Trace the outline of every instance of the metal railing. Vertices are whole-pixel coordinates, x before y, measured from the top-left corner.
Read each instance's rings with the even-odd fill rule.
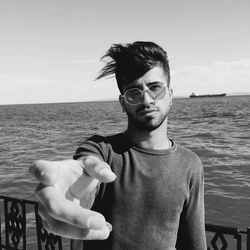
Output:
[[[0,233],[1,231],[0,240],[0,250],[4,249],[9,250],[27,250],[27,217],[26,219],[27,212],[26,208],[31,206],[31,210],[34,214],[36,231],[37,244],[37,249],[40,250],[44,249],[49,250],[56,250],[54,249],[62,250],[62,238],[47,232],[43,227],[40,217],[38,213],[38,203],[34,201],[27,200],[23,200],[0,195],[0,200],[2,200],[0,207],[1,208],[0,215],[4,217],[4,223],[0,216]]]
[[[29,212],[34,214],[36,233],[36,248],[39,250],[63,250],[62,238],[47,232],[43,227],[41,220],[38,213],[38,202],[22,199],[18,199],[0,195],[0,230],[1,234],[0,237],[0,250],[27,250],[27,207],[29,207]],[[228,249],[243,250],[250,250],[250,227],[246,231],[242,231],[237,228],[208,224],[206,224],[207,241],[208,245],[208,250],[224,250]]]
[[[208,250],[213,250],[211,249],[218,250],[234,249],[237,250],[250,250],[250,227],[249,229],[248,227],[246,231],[243,231],[235,227],[227,227],[218,225],[214,225],[206,223],[206,227],[207,239],[208,246]]]

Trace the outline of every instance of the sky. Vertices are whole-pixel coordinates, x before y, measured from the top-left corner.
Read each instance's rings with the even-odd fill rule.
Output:
[[[114,78],[95,81],[96,76],[104,64],[99,60],[113,43],[129,43],[137,40],[152,41],[158,44],[166,50],[169,56],[171,72],[171,84],[175,97],[187,97],[193,92],[201,94],[208,94],[225,93],[229,94],[242,93],[250,93],[250,0],[174,0],[156,0],[152,1],[138,0],[107,0],[103,1],[91,0],[0,0],[0,104],[42,103],[65,102],[79,102],[112,99],[118,99],[119,94]]]

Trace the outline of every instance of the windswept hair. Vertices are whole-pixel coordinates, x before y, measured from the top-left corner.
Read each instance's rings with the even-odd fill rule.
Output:
[[[128,84],[144,75],[149,70],[156,66],[161,66],[165,72],[167,77],[168,85],[169,87],[170,79],[170,72],[168,59],[167,54],[161,47],[156,44],[152,42],[138,41],[133,43],[124,45],[120,44],[115,44],[111,46],[111,47],[101,59],[106,63],[99,73],[96,79],[98,79],[109,76],[114,76],[116,77],[118,88],[122,94],[122,87]],[[108,61],[104,60],[108,57]]]

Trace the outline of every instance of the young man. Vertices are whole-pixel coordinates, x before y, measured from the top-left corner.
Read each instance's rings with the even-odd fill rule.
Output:
[[[123,133],[106,137],[94,136],[86,140],[77,150],[72,160],[57,162],[36,161],[31,168],[31,172],[40,182],[36,192],[38,198],[41,204],[40,213],[46,229],[54,233],[73,239],[85,239],[83,249],[105,249],[126,250],[157,249],[172,250],[176,249],[199,250],[206,250],[204,212],[203,169],[200,160],[195,154],[177,144],[172,140],[168,138],[167,131],[168,114],[172,103],[172,90],[170,86],[170,77],[168,60],[166,52],[153,42],[135,42],[127,45],[116,44],[109,49],[104,57],[110,59],[97,78],[114,74],[121,94],[119,98],[120,103],[128,118],[127,130]],[[81,241],[72,241],[72,249],[81,249]]]

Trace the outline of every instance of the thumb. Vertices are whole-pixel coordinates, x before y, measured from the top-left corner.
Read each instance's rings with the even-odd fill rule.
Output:
[[[100,182],[108,183],[109,182],[113,182],[116,178],[116,176],[112,171],[109,165],[95,156],[86,156],[75,161],[75,164],[77,164],[81,167],[82,171],[82,173],[77,179],[70,187],[68,196],[72,195],[78,199],[84,195],[85,194],[90,193],[96,190],[97,187]]]
[[[29,169],[29,173],[34,177],[41,183],[47,186],[52,186],[56,183],[58,175],[56,165],[53,165],[52,162],[44,160],[38,160],[33,162]]]
[[[102,182],[106,183],[113,182],[116,178],[116,176],[107,163],[99,159],[98,157],[94,156],[87,156],[82,159],[83,165],[84,165],[85,173],[89,176],[93,178],[97,179]]]

